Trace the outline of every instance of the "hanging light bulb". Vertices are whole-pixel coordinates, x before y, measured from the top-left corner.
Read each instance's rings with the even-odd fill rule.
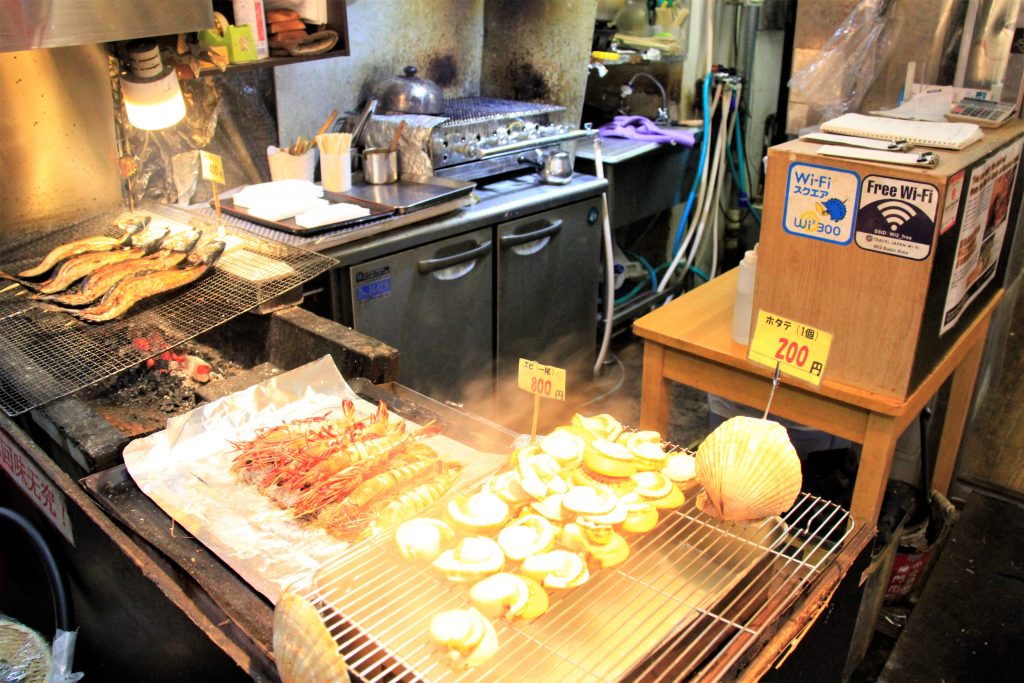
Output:
[[[128,72],[121,75],[122,92],[128,119],[132,126],[146,130],[158,130],[174,125],[184,117],[185,106],[175,69],[171,66],[163,64],[157,42],[145,40],[131,43],[126,47],[129,63]]]

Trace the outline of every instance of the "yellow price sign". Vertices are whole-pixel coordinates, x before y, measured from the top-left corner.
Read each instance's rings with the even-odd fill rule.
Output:
[[[220,156],[200,149],[201,171],[202,178],[209,181],[224,184],[225,182],[222,160]]]
[[[550,398],[563,401],[566,399],[565,391],[566,385],[566,373],[564,369],[541,364],[535,361],[519,358],[518,387],[523,390],[544,398]]]
[[[759,310],[748,352],[748,359],[774,369],[778,363],[781,372],[819,386],[824,373],[832,339],[832,334],[788,318]]]

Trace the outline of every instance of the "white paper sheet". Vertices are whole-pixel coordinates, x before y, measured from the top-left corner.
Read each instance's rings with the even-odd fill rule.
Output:
[[[939,122],[946,121],[945,114],[949,113],[953,104],[954,90],[951,86],[940,86],[918,93],[894,109],[870,111],[871,114],[900,119]]]
[[[354,400],[358,415],[368,415],[377,407],[357,397],[328,356],[168,420],[167,429],[129,443],[124,452],[126,468],[141,490],[177,522],[274,603],[286,587],[293,584],[303,585],[317,569],[343,552],[349,545],[308,524],[299,522],[252,486],[239,482],[229,470],[234,456],[231,442],[252,438],[258,429],[303,417],[338,414],[344,399]],[[441,434],[426,441],[445,459],[466,464],[453,490],[464,487],[507,461],[507,454],[483,454]],[[408,421],[407,430],[420,426]]]

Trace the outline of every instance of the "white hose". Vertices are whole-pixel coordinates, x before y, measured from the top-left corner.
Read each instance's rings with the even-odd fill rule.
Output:
[[[715,145],[715,150],[710,168],[710,175],[707,179],[709,189],[705,193],[703,204],[696,213],[687,235],[671,262],[658,287],[659,292],[664,291],[689,246],[689,254],[683,272],[686,273],[693,261],[700,244],[706,224],[710,202],[717,193],[717,188],[720,164],[724,147],[727,124],[728,108],[723,105],[720,114],[719,132]],[[689,245],[692,237],[692,246]]]
[[[710,268],[707,274],[709,280],[714,278],[717,269],[718,249],[718,232],[719,218],[721,213],[716,205],[714,212],[711,229],[712,251],[712,255]]]
[[[719,242],[718,233],[721,217],[721,212],[719,208],[726,183],[726,173],[727,155],[722,159],[719,173],[721,179],[718,185],[717,196],[712,204],[713,216],[711,239],[712,239],[712,258],[710,270],[707,274],[710,279],[716,277],[718,258],[718,250]],[[730,118],[726,138],[726,150],[731,139],[739,118],[739,104],[741,100],[742,84],[736,84],[735,88],[730,101],[736,105],[735,107],[730,106]]]
[[[693,213],[690,217],[690,221],[687,235],[692,235],[694,229],[699,221],[700,208],[703,204],[708,185],[708,179],[710,175],[710,168],[709,163],[712,153],[712,145],[708,144],[704,149],[704,153],[701,166],[704,170],[699,180],[700,182]],[[712,123],[715,114],[721,101],[722,85],[718,84],[715,90],[715,94],[709,107],[708,116],[708,121]]]
[[[671,265],[657,287],[657,292],[663,292],[669,282],[671,274],[678,263],[680,253],[684,253],[691,242],[699,219],[700,210],[705,196],[709,174],[708,158],[711,154],[711,145],[707,145],[704,151],[704,157],[700,167],[704,169],[699,179],[699,187],[696,199],[695,208],[689,223],[685,228],[685,234],[675,254],[670,254]],[[722,87],[720,83],[716,88],[715,96],[709,106],[708,118],[710,121],[719,104]]]
[[[695,238],[682,272],[686,273],[697,258],[699,252],[703,234],[711,217],[713,239],[714,238],[719,210],[718,206],[725,176],[725,156],[724,151],[729,139],[728,134],[731,129],[730,122],[735,123],[735,110],[730,109],[723,101],[719,125],[719,136],[716,147],[711,179],[711,191],[706,199],[701,212],[701,222],[697,230]]]
[[[605,262],[605,290],[604,299],[605,325],[599,350],[593,370],[595,376],[599,374],[610,346],[614,309],[614,269],[612,239],[607,192],[603,192],[602,197],[604,258]],[[594,137],[594,155],[595,171],[598,178],[604,179],[600,137]]]

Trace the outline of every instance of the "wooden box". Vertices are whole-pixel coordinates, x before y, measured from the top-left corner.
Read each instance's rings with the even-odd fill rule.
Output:
[[[1007,255],[1019,214],[1021,185],[1018,179],[1024,122],[1016,120],[1001,128],[986,130],[984,139],[960,151],[933,149],[940,161],[931,169],[826,157],[819,154],[820,144],[797,140],[770,148],[753,310],[764,310],[831,333],[834,337],[823,377],[897,399],[908,396],[1002,284]]]

